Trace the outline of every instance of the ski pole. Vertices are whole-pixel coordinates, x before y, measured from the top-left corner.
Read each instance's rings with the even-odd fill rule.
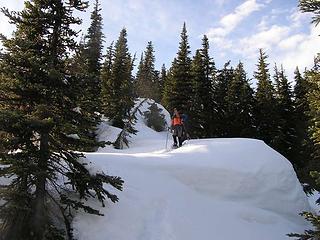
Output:
[[[166,141],[166,151],[167,149],[168,138],[169,132],[169,128],[167,128],[167,132]]]

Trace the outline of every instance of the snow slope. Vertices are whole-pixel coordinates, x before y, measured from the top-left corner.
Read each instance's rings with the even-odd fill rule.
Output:
[[[95,153],[88,153],[87,157],[91,162],[92,170],[103,171],[111,175],[121,176],[125,180],[124,191],[117,193],[120,199],[118,204],[110,204],[100,210],[106,215],[101,217],[78,213],[74,221],[74,227],[77,239],[84,240],[193,240],[197,239],[206,240],[216,239],[221,240],[277,240],[287,239],[286,234],[292,232],[300,232],[309,227],[297,213],[306,210],[310,210],[310,206],[293,169],[289,161],[261,141],[250,139],[216,139],[190,140],[181,148],[171,151],[165,150],[166,132],[158,133],[145,126],[142,116],[138,116],[136,128],[140,131],[133,137],[131,147],[125,150],[117,150],[107,147]],[[104,125],[101,134],[107,132],[111,135],[120,130]],[[95,206],[100,207],[95,201],[90,203]],[[168,145],[173,144],[170,136]],[[148,108],[147,102],[142,108]],[[165,112],[167,119],[170,115]]]

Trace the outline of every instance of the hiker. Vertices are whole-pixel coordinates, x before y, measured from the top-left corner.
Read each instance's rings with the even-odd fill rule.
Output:
[[[182,138],[182,142],[188,139],[190,139],[190,137],[188,129],[189,129],[188,122],[188,115],[186,113],[182,112],[180,112],[180,116],[182,121],[183,131]]]
[[[183,122],[181,117],[177,109],[175,108],[174,107],[174,112],[172,118],[171,127],[173,139],[174,142],[173,147],[180,147],[182,146],[183,138],[182,140],[183,132]]]

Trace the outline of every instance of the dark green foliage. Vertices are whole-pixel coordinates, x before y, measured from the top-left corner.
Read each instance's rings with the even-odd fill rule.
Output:
[[[169,69],[165,79],[163,90],[162,101],[161,101],[164,107],[165,105],[166,109],[170,109],[169,110],[174,108],[172,104],[171,99],[173,92],[173,86],[174,82],[173,79],[173,75],[172,70],[173,72],[173,66],[177,65],[176,64],[176,57],[173,61],[171,68]]]
[[[294,106],[293,99],[293,93],[291,87],[285,74],[282,65],[280,71],[278,69],[275,65],[275,73],[274,77],[276,85],[277,114],[277,131],[276,136],[274,140],[274,148],[286,157],[294,165],[295,169],[302,167],[298,162],[294,161],[296,154],[296,149],[293,147],[297,145],[297,136],[295,126]]]
[[[77,101],[78,109],[83,112],[86,112],[87,119],[90,120],[81,124],[83,131],[87,138],[93,142],[96,141],[96,135],[95,133],[97,124],[100,122],[100,116],[96,113],[101,112],[101,100],[100,95],[101,91],[100,74],[100,70],[101,66],[100,62],[102,57],[101,53],[102,49],[103,36],[102,31],[102,18],[100,13],[99,2],[98,0],[95,1],[94,10],[91,14],[91,24],[86,35],[84,36],[76,53],[70,61],[72,66],[71,70],[73,75],[77,75],[78,81],[73,84],[83,93],[77,97]],[[96,149],[88,146],[82,150],[86,151],[92,151]]]
[[[315,14],[312,19],[312,23],[313,23],[317,26],[320,22],[320,2],[317,0],[300,0],[299,3],[300,10],[304,12],[310,12]]]
[[[0,140],[0,177],[10,178],[11,182],[0,187],[0,197],[4,202],[0,209],[1,226],[0,230],[1,239],[8,240],[73,239],[71,224],[73,208],[82,209],[93,214],[100,214],[97,210],[85,205],[82,201],[91,198],[96,198],[103,204],[107,197],[116,202],[117,197],[103,188],[103,184],[110,184],[121,191],[123,182],[119,177],[111,177],[102,173],[96,174],[89,172],[83,159],[83,155],[69,149],[80,150],[89,144],[94,144],[83,131],[82,124],[93,119],[88,118],[86,110],[76,111],[78,97],[82,94],[76,84],[79,80],[78,75],[73,74],[72,67],[69,61],[70,53],[74,51],[77,46],[74,40],[76,32],[71,29],[69,25],[80,24],[80,20],[71,16],[74,10],[85,10],[86,2],[80,1],[69,3],[59,0],[54,1],[34,0],[25,2],[25,8],[22,12],[12,13],[2,8],[3,13],[18,27],[11,39],[1,38],[5,51],[0,57],[0,132],[2,136]]]
[[[190,126],[189,131],[194,138],[198,138],[205,137],[207,134],[208,129],[205,128],[205,124],[208,123],[205,118],[206,114],[210,114],[212,112],[206,112],[204,109],[204,103],[202,100],[202,95],[204,91],[206,91],[204,84],[205,84],[205,75],[204,62],[200,50],[197,50],[193,60],[191,68],[191,72],[193,83],[193,89],[192,87],[193,92],[189,93],[193,96],[193,100],[190,111],[191,122]],[[210,98],[205,100],[210,103]]]
[[[127,34],[126,29],[123,29],[120,34],[119,38],[116,43],[114,48],[109,48],[107,56],[103,68],[103,72],[101,78],[103,90],[102,88],[103,110],[103,114],[111,120],[113,126],[123,128],[125,124],[124,120],[129,118],[131,107],[132,109],[134,102],[133,103],[134,96],[132,78],[133,61],[130,54],[128,50],[127,41]]]
[[[306,77],[307,81],[303,85],[303,80],[300,75],[301,74],[296,73],[296,79],[299,84],[296,89],[296,103],[299,103],[298,107],[300,111],[305,110],[308,112],[309,124],[308,128],[310,137],[313,142],[312,153],[312,158],[308,168],[314,170],[309,173],[315,180],[316,188],[320,190],[320,167],[319,163],[320,159],[320,88],[320,56],[318,52],[313,69],[306,72]],[[288,234],[288,236],[301,240],[316,239],[320,239],[320,217],[318,213],[303,212],[301,215],[305,217],[313,226],[313,230],[305,230],[305,232],[301,234]],[[308,0],[300,0],[300,7],[302,11],[315,13],[313,20],[314,23],[318,24],[320,19],[319,16],[320,4],[318,1]],[[302,132],[302,143],[304,140],[304,132]],[[308,146],[307,151],[310,150]]]
[[[209,53],[209,43],[208,38],[204,35],[202,42],[202,49],[196,51],[196,54],[193,60],[191,69],[192,83],[193,84],[192,89],[193,89],[192,96],[193,101],[192,102],[190,112],[190,129],[192,137],[197,137],[201,138],[206,137],[210,137],[212,132],[213,112],[213,80],[215,76],[216,71],[214,61],[210,58]]]
[[[294,237],[297,240],[313,240],[320,239],[320,216],[317,214],[309,212],[303,211],[305,212],[300,213],[301,217],[302,215],[306,220],[312,224],[313,228],[312,230],[305,230],[304,233],[298,234],[300,233],[294,233],[286,234],[290,237]],[[320,183],[320,173],[316,171],[312,171],[310,174],[315,180],[316,183],[319,189]]]
[[[170,110],[176,107],[188,114],[192,101],[192,96],[190,93],[192,92],[191,67],[190,51],[190,47],[188,41],[187,31],[186,28],[186,24],[184,23],[181,35],[181,40],[179,46],[179,50],[170,70],[165,84],[164,97],[163,101],[167,108]]]
[[[137,73],[135,85],[136,93],[138,97],[148,98],[152,99],[156,101],[160,101],[160,93],[161,95],[160,84],[159,74],[155,69],[155,61],[154,50],[151,40],[148,44],[146,49],[144,53],[141,57],[140,63],[138,67],[138,71]]]
[[[227,119],[228,137],[244,137],[251,138],[255,137],[256,133],[255,134],[254,118],[253,114],[254,114],[255,101],[253,95],[254,93],[251,87],[242,63],[240,62],[237,67],[233,72],[234,75],[229,84],[226,98],[227,106]]]
[[[145,99],[142,101],[131,111],[129,116],[124,123],[124,126],[122,130],[119,134],[114,144],[113,144],[116,149],[123,149],[125,145],[126,146],[129,147],[129,144],[130,142],[128,138],[130,137],[130,134],[136,134],[137,132],[138,131],[134,129],[134,125],[137,118],[136,117],[137,112],[141,112],[139,108],[143,105],[143,103],[147,101],[147,99]]]
[[[226,99],[229,87],[234,77],[234,70],[231,66],[229,68],[230,62],[227,62],[222,70],[217,70],[216,78],[214,79],[213,86],[213,118],[212,125],[213,130],[212,135],[215,137],[228,137],[229,134],[228,123],[226,122],[228,118],[228,104]]]
[[[257,65],[258,68],[254,75],[257,81],[257,90],[255,95],[256,105],[255,114],[255,118],[257,130],[257,137],[262,140],[269,145],[273,147],[275,145],[274,142],[277,132],[277,107],[275,96],[275,91],[271,81],[268,67],[267,58],[268,56],[260,49],[259,61]]]
[[[166,64],[163,64],[161,69],[160,76],[159,84],[160,92],[160,100],[162,104],[162,102],[164,91],[164,85],[166,81],[167,75],[167,71],[165,65]]]
[[[91,24],[86,35],[85,35],[83,40],[82,47],[79,51],[74,66],[79,72],[74,72],[80,75],[81,79],[79,84],[83,92],[82,96],[79,100],[79,106],[87,111],[92,113],[97,112],[101,112],[101,100],[100,96],[101,90],[101,85],[100,76],[102,53],[103,44],[102,21],[102,17],[100,13],[101,10],[100,5],[98,0],[96,0],[95,3],[93,12],[91,14]],[[97,124],[99,119],[98,120],[97,116],[93,116],[96,120]]]
[[[149,111],[144,112],[144,116],[146,120],[147,126],[153,129],[158,132],[164,131],[166,123],[164,114],[160,113],[162,112],[162,109],[159,108],[156,103],[152,103],[154,104],[150,104]]]
[[[296,154],[293,159],[300,166],[297,170],[299,178],[302,182],[306,182],[310,183],[313,182],[309,175],[309,166],[311,158],[312,142],[309,136],[308,131],[308,124],[310,120],[308,115],[309,111],[309,107],[307,97],[309,87],[306,78],[301,75],[298,68],[296,68],[295,73],[294,101],[294,110],[295,126],[295,130],[297,137],[297,141],[295,146],[295,150]]]
[[[309,105],[309,113],[310,120],[308,130],[309,128],[309,135],[313,142],[312,157],[311,169],[315,170],[320,171],[320,163],[319,165],[320,157],[320,97],[319,99],[320,93],[320,57],[319,53],[316,59],[315,57],[315,64],[312,70],[308,71],[306,75],[308,83],[308,93],[307,98]]]

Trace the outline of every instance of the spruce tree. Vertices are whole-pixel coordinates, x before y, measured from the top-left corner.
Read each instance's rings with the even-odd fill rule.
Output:
[[[229,137],[229,131],[227,122],[228,118],[227,112],[228,112],[227,94],[229,90],[228,90],[232,80],[234,77],[234,69],[230,65],[230,61],[225,63],[223,69],[217,71],[216,76],[213,82],[213,110],[212,133],[212,137]]]
[[[171,110],[176,106],[173,105],[173,101],[171,101],[171,100],[173,96],[173,87],[174,83],[173,76],[173,70],[176,68],[177,60],[175,57],[174,59],[171,66],[166,75],[166,76],[163,89],[162,99],[161,101],[163,106],[170,111]]]
[[[104,110],[103,114],[111,120],[113,126],[123,128],[125,119],[127,119],[130,115],[130,111],[134,104],[133,82],[132,75],[133,63],[132,58],[129,52],[127,42],[127,33],[125,27],[120,33],[120,35],[115,45],[114,54],[112,61],[112,65],[110,71],[110,75],[102,75],[103,88]]]
[[[102,109],[102,113],[104,113],[108,110],[109,98],[109,91],[112,89],[108,88],[111,86],[111,76],[113,63],[114,57],[114,52],[113,41],[107,49],[107,51],[104,62],[102,65],[100,77],[101,79],[101,96],[102,106],[101,104]]]
[[[141,58],[136,78],[136,85],[137,95],[140,97],[148,98],[153,99],[157,101],[160,101],[160,85],[159,72],[155,70],[155,63],[154,48],[152,42],[148,42],[148,43],[145,51]]]
[[[255,137],[254,116],[253,118],[255,102],[253,96],[254,92],[251,87],[242,63],[240,62],[237,67],[234,71],[234,75],[230,82],[226,98],[227,106],[227,115],[228,137],[242,137],[251,138]]]
[[[73,239],[71,223],[72,210],[81,209],[88,213],[100,215],[99,211],[87,205],[84,201],[92,197],[96,198],[104,205],[105,199],[110,198],[114,203],[119,199],[102,187],[104,183],[108,183],[121,191],[123,181],[118,177],[107,176],[103,173],[94,174],[87,169],[82,154],[69,149],[77,150],[86,143],[87,139],[82,133],[81,124],[87,119],[84,112],[73,110],[77,107],[76,100],[81,93],[75,84],[79,79],[73,74],[68,60],[76,45],[74,39],[77,33],[71,29],[71,25],[80,23],[80,20],[72,16],[74,10],[84,10],[86,6],[85,2],[81,1],[66,2],[61,0],[52,1],[34,0],[25,2],[25,8],[20,12],[10,12],[6,9],[1,10],[17,28],[12,38],[1,37],[5,50],[0,57],[0,131],[4,137],[0,139],[0,144],[3,148],[0,153],[0,178],[10,178],[10,182],[1,186],[0,197],[4,204],[0,207],[1,239],[8,240]],[[64,220],[65,226],[60,223]]]
[[[304,182],[312,182],[309,176],[309,165],[311,158],[312,141],[311,140],[308,133],[308,126],[310,119],[308,115],[309,111],[310,111],[307,98],[308,90],[309,89],[308,84],[306,78],[302,76],[297,66],[294,73],[295,77],[294,76],[295,81],[294,94],[294,112],[295,126],[295,130],[297,137],[297,142],[295,147],[296,151],[296,156],[294,157],[294,161],[297,162],[300,168],[297,172],[300,180]]]
[[[192,77],[193,89],[192,98],[193,96],[193,101],[191,109],[190,123],[191,127],[191,135],[195,137],[210,137],[212,133],[213,111],[213,80],[215,76],[216,69],[215,68],[215,63],[209,55],[209,43],[208,39],[205,34],[202,40],[202,49],[197,50],[196,54],[192,63],[191,73]]]
[[[160,89],[160,102],[162,103],[163,96],[164,92],[164,87],[166,80],[167,76],[167,72],[165,64],[163,64],[161,68],[160,77],[159,87]]]
[[[170,70],[171,75],[169,81],[173,81],[169,84],[172,86],[170,96],[168,96],[170,111],[174,107],[188,114],[192,101],[191,95],[192,89],[191,72],[190,74],[191,66],[191,58],[189,57],[190,53],[190,47],[188,41],[188,37],[187,32],[186,25],[184,22],[183,28],[181,34],[181,40],[179,46],[179,50]]]
[[[80,64],[82,68],[82,74],[83,74],[81,83],[83,90],[83,96],[80,102],[80,106],[85,109],[89,112],[101,112],[101,85],[100,76],[103,44],[102,21],[101,10],[99,0],[95,0],[94,9],[91,15],[91,24],[86,35],[84,37],[84,46],[80,54],[80,60],[82,61]]]
[[[294,107],[293,100],[293,94],[290,85],[284,71],[282,64],[280,70],[275,65],[275,73],[274,77],[276,85],[277,114],[277,130],[276,137],[274,143],[274,148],[282,154],[288,159],[292,162],[296,169],[300,167],[298,163],[294,161],[296,155],[295,148],[297,141],[296,133],[295,128]]]
[[[307,72],[306,76],[308,80],[308,92],[307,99],[309,104],[310,130],[310,135],[314,143],[313,155],[312,157],[316,164],[313,166],[315,171],[312,172],[312,176],[314,177],[319,190],[320,186],[320,176],[319,171],[320,149],[319,145],[320,141],[320,118],[319,120],[320,112],[320,103],[319,99],[320,93],[320,58],[319,53],[315,59],[315,64],[312,70]],[[303,212],[302,214],[313,226],[313,228],[309,230],[305,230],[303,234],[287,234],[291,237],[294,237],[299,240],[310,239],[319,239],[320,235],[320,215],[310,212]],[[315,14],[313,18],[313,23],[318,24],[320,21],[320,2],[316,0],[300,0],[299,4],[301,11],[306,12],[311,12]]]
[[[96,0],[95,3],[93,12],[91,14],[91,24],[86,35],[84,35],[80,43],[80,47],[78,48],[76,53],[70,60],[72,66],[71,70],[73,75],[76,75],[80,80],[76,83],[78,87],[83,92],[77,99],[77,107],[78,111],[87,112],[87,117],[91,121],[83,122],[81,126],[88,139],[93,142],[96,141],[96,130],[97,126],[100,121],[100,117],[99,112],[101,112],[101,93],[100,72],[101,66],[100,62],[102,57],[101,53],[102,49],[103,36],[102,31],[102,18],[100,13],[99,2],[100,1]],[[81,150],[88,151],[97,150],[91,147],[88,147]]]
[[[255,118],[257,130],[257,137],[262,140],[270,146],[274,147],[274,143],[277,132],[277,112],[275,95],[275,91],[270,77],[267,60],[268,57],[264,51],[260,48],[260,53],[259,60],[257,66],[258,70],[254,72],[254,76],[257,81],[257,88],[255,96],[256,104],[255,114]]]
[[[205,127],[206,123],[206,118],[204,118],[205,114],[211,114],[204,111],[204,103],[202,97],[203,92],[208,90],[204,86],[206,75],[204,64],[204,60],[200,51],[201,50],[197,50],[192,63],[191,70],[191,74],[193,82],[193,86],[192,88],[193,92],[191,93],[193,100],[190,111],[190,116],[191,121],[190,125],[189,134],[195,138],[202,138],[206,136],[207,130]],[[210,98],[205,100],[210,102]]]
[[[206,35],[205,34],[202,40],[202,49],[200,49],[203,61],[204,72],[205,74],[203,81],[202,81],[200,93],[201,103],[203,106],[203,110],[201,113],[201,118],[203,118],[204,124],[203,126],[205,131],[203,137],[211,137],[212,135],[212,123],[214,118],[213,111],[213,82],[216,76],[216,69],[214,60],[210,57],[209,52],[210,47],[209,45],[209,41]]]
[[[140,87],[143,77],[144,79],[144,57],[143,52],[141,55],[139,64],[137,68],[137,71],[135,79],[134,89],[135,97],[138,97],[142,94],[140,93],[141,85]]]

